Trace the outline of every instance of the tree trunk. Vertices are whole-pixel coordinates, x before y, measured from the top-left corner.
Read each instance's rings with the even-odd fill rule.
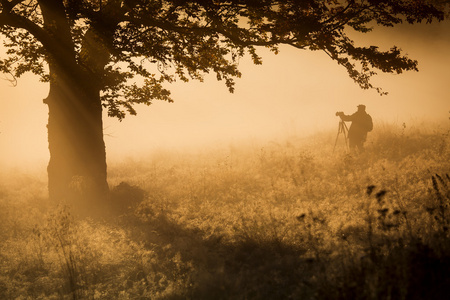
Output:
[[[48,186],[50,198],[58,202],[63,201],[93,201],[98,202],[106,197],[108,192],[105,145],[103,138],[102,111],[99,89],[94,88],[87,80],[79,77],[70,79],[60,74],[53,74],[48,98],[44,100],[49,109],[48,130],[48,137],[50,156],[48,168]]]
[[[44,20],[44,28],[51,38],[46,44],[47,58],[50,74],[50,91],[48,97],[44,101],[48,106],[49,110],[48,129],[48,137],[50,156],[48,168],[48,186],[50,198],[56,202],[67,201],[73,201],[76,206],[82,206],[80,202],[84,200],[92,204],[101,202],[108,193],[105,144],[103,139],[102,108],[100,97],[101,81],[105,67],[109,59],[109,53],[104,45],[105,40],[112,39],[112,34],[106,35],[95,34],[97,31],[92,22],[91,27],[85,34],[80,52],[77,54],[63,0],[38,0]]]

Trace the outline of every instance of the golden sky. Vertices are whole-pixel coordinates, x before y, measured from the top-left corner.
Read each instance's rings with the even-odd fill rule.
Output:
[[[215,143],[235,143],[250,139],[269,140],[279,137],[310,135],[318,130],[337,129],[338,120],[334,112],[343,111],[349,114],[355,112],[357,104],[365,104],[374,121],[376,130],[377,123],[384,122],[417,126],[424,120],[442,121],[448,120],[450,107],[449,94],[450,72],[450,22],[427,25],[402,25],[394,29],[390,28],[376,29],[373,33],[355,36],[357,44],[379,45],[382,50],[395,45],[404,50],[410,58],[419,60],[419,72],[407,72],[401,75],[381,74],[372,80],[374,84],[383,88],[389,95],[380,97],[375,90],[362,90],[347,76],[346,71],[322,53],[282,47],[279,56],[262,49],[260,53],[263,57],[263,66],[255,66],[247,59],[243,59],[240,64],[243,77],[237,80],[235,94],[230,94],[223,82],[217,82],[214,75],[206,78],[204,83],[193,82],[172,84],[171,90],[175,103],[156,102],[151,106],[138,106],[138,116],[129,116],[122,122],[109,118],[103,119],[108,159],[148,153],[154,149],[205,146]],[[38,82],[37,78],[29,75],[19,79],[17,87],[12,87],[8,81],[0,79],[0,167],[13,167],[36,163],[40,166],[45,166],[48,160],[48,154],[46,133],[47,107],[41,102],[48,94],[48,86]]]

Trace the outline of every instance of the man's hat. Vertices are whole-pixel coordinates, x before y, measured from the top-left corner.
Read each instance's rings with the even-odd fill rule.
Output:
[[[358,108],[361,107],[365,109],[367,107],[365,105],[361,104],[357,106]]]

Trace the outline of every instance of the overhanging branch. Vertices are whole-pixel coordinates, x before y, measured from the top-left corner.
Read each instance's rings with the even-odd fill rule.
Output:
[[[44,29],[28,19],[24,17],[11,12],[2,11],[0,14],[0,26],[9,26],[15,28],[28,30],[27,31],[31,34],[40,42],[46,47],[50,47],[50,36],[46,33]]]
[[[12,1],[4,0],[0,0],[0,4],[2,5],[2,12],[9,12],[18,4],[22,2],[25,2],[25,0],[10,0]]]

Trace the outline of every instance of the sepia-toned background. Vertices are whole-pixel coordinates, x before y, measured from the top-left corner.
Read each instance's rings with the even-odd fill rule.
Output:
[[[281,47],[280,54],[276,55],[263,48],[259,52],[263,59],[263,65],[254,65],[249,58],[241,59],[242,78],[237,79],[235,94],[230,94],[222,81],[218,83],[213,75],[205,78],[205,83],[194,82],[173,84],[170,88],[176,103],[155,102],[151,107],[138,106],[138,117],[129,116],[122,122],[109,118],[104,119],[105,140],[109,159],[145,154],[154,149],[172,149],[204,147],[219,143],[235,143],[245,140],[268,140],[290,136],[305,136],[321,130],[330,130],[337,126],[336,111],[355,112],[357,104],[365,104],[376,124],[382,122],[420,126],[423,121],[441,122],[448,119],[450,106],[449,96],[450,62],[450,26],[448,22],[429,25],[402,25],[394,29],[377,27],[372,33],[354,37],[362,45],[379,45],[386,50],[395,44],[412,58],[419,60],[419,72],[407,72],[401,75],[381,74],[373,78],[373,83],[390,94],[380,97],[375,90],[362,90],[346,75],[346,70],[327,57],[325,53],[298,50],[290,47]],[[36,165],[44,168],[48,160],[46,137],[47,107],[41,102],[47,95],[48,85],[29,75],[19,79],[15,88],[3,74],[0,86],[0,165],[6,168]]]

